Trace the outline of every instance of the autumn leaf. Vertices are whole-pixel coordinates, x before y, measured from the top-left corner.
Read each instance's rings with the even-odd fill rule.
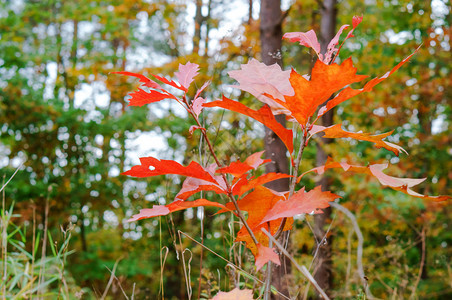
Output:
[[[171,203],[167,205],[155,205],[150,209],[146,208],[141,210],[138,214],[132,216],[127,222],[131,222],[154,217],[159,216],[167,215],[173,212],[187,209],[187,208],[203,206],[209,206],[218,207],[229,211],[229,209],[223,205],[219,203],[210,201],[205,199],[200,199],[193,201],[184,201],[178,200]]]
[[[197,97],[193,102],[192,104],[192,108],[195,115],[198,117],[201,112],[203,108],[203,104],[205,103],[205,99],[201,97]]]
[[[260,166],[265,163],[267,163],[271,161],[270,159],[263,159],[261,158],[262,154],[266,151],[261,151],[255,153],[251,155],[243,162],[237,161],[238,162],[233,162],[228,166],[221,168],[216,171],[219,173],[226,173],[231,174],[235,177],[240,177],[247,172],[253,169],[255,170]]]
[[[287,174],[270,172],[262,175],[256,178],[247,179],[246,176],[243,176],[233,185],[232,190],[233,194],[236,195],[240,196],[247,192],[248,191],[256,187],[275,180],[280,179],[292,177],[292,176]]]
[[[218,183],[202,166],[197,163],[192,161],[187,167],[183,166],[175,161],[171,160],[159,160],[155,158],[151,157],[144,157],[140,159],[141,165],[133,166],[131,170],[122,173],[123,175],[127,175],[135,177],[147,177],[163,175],[168,174],[176,174],[196,178],[210,182],[218,184]],[[154,168],[151,170],[150,168]]]
[[[307,32],[290,32],[286,33],[283,35],[283,39],[286,39],[293,43],[294,42],[298,42],[301,44],[300,45],[308,47],[313,49],[317,55],[318,56],[320,57],[320,53],[321,49],[320,44],[318,41],[318,39],[314,30],[310,30]]]
[[[325,192],[321,191],[321,186],[319,186],[306,193],[304,187],[293,195],[292,197],[285,201],[278,201],[265,215],[260,224],[261,225],[267,222],[282,218],[286,218],[305,213],[322,213],[321,208],[325,208],[329,206],[329,202],[341,197],[328,191]]]
[[[416,192],[411,189],[412,187],[425,181],[425,178],[420,179],[404,178],[393,177],[385,174],[382,171],[388,167],[388,164],[374,164],[366,167],[353,165],[344,162],[338,163],[331,160],[333,159],[329,158],[324,166],[317,167],[305,172],[297,178],[299,182],[302,177],[309,173],[314,172],[320,175],[324,173],[326,169],[341,168],[345,171],[349,171],[357,173],[363,173],[374,177],[383,185],[412,196],[426,200],[430,200],[440,202],[452,199],[452,197],[447,195],[433,196],[424,195]]]
[[[226,194],[227,192],[226,187],[221,187],[220,185],[196,178],[188,177],[184,181],[181,189],[174,199],[179,200],[185,200],[189,197],[199,192],[204,191],[213,191],[219,194]]]
[[[139,83],[140,82],[144,84],[142,85],[150,88],[164,90],[159,84],[152,80],[141,74],[124,71],[119,71],[121,72],[112,72],[112,74],[118,74],[135,77],[139,79]]]
[[[174,98],[176,97],[171,94],[154,90],[150,90],[150,92],[145,91],[140,88],[138,88],[138,90],[130,93],[128,94],[131,98],[128,100],[129,102],[128,106],[138,106],[140,107],[145,105],[148,104],[160,101],[164,99],[176,99]]]
[[[343,102],[359,94],[366,92],[372,91],[373,87],[374,87],[381,82],[387,78],[396,71],[412,57],[420,48],[419,46],[414,52],[403,60],[398,64],[390,71],[389,71],[382,76],[377,78],[374,78],[365,84],[363,88],[359,89],[354,89],[350,87],[347,87],[339,93],[324,106],[319,109],[318,116],[319,117],[323,115],[334,107]]]
[[[314,114],[318,106],[325,102],[334,93],[352,83],[361,81],[368,76],[356,74],[357,70],[353,65],[351,57],[340,64],[334,64],[328,65],[318,60],[315,64],[312,70],[311,77],[309,80],[304,77],[293,70],[290,77],[290,81],[295,91],[295,96],[285,96],[285,102],[274,98],[274,100],[290,111],[291,115],[297,122],[303,126],[307,123],[308,119]]]
[[[198,98],[202,92],[203,92],[206,87],[210,85],[211,81],[206,81],[201,88],[198,89],[194,97],[194,99]]]
[[[223,99],[202,104],[205,107],[219,107],[223,108],[243,114],[250,117],[263,124],[275,133],[282,141],[285,145],[291,154],[293,151],[293,135],[292,130],[287,129],[278,122],[277,122],[268,105],[264,105],[263,107],[256,111],[237,101],[234,101],[224,96],[223,95]]]
[[[179,71],[174,74],[178,80],[178,81],[182,87],[184,87],[187,91],[194,78],[194,77],[198,75],[199,65],[198,65],[194,63],[188,62],[184,65],[179,63]]]
[[[139,87],[137,91],[132,92],[128,94],[131,98],[128,100],[129,102],[128,106],[138,106],[140,107],[147,104],[160,101],[164,99],[177,99],[175,96],[163,89],[160,85],[143,75],[129,72],[113,72],[113,74],[119,74],[139,78],[139,82],[144,83],[142,85],[153,89],[148,92]],[[159,89],[160,91],[156,90]]]
[[[264,246],[268,246],[268,237],[259,228],[265,227],[271,234],[275,234],[281,224],[282,220],[277,220],[261,225],[260,225],[263,218],[272,207],[280,200],[285,199],[285,197],[282,193],[278,193],[259,184],[255,189],[237,202],[240,210],[248,212],[247,223],[252,230],[258,242]],[[237,234],[236,241],[243,241],[256,257],[257,254],[257,246],[253,241],[245,227],[243,226]],[[285,225],[284,230],[289,230],[293,223],[293,219],[289,218]],[[228,202],[225,206],[231,210],[234,210],[234,205]],[[218,213],[226,212],[226,210],[220,210]],[[267,228],[270,224],[270,230]]]
[[[277,64],[270,65],[266,65],[260,62],[255,59],[251,59],[247,64],[242,64],[241,69],[228,72],[229,76],[237,81],[239,85],[234,87],[240,89],[249,93],[265,104],[269,105],[274,115],[284,113],[284,108],[264,94],[268,94],[277,99],[284,100],[284,95],[291,96],[295,94],[289,81],[290,71],[282,71],[281,67]]]
[[[403,148],[398,145],[382,140],[393,133],[393,131],[381,134],[373,135],[369,133],[358,133],[350,132],[346,131],[341,128],[341,124],[337,124],[329,127],[314,125],[309,132],[312,136],[313,135],[320,132],[325,132],[324,138],[351,138],[356,140],[367,141],[374,143],[377,148],[384,148],[388,150],[393,152],[398,156],[402,152],[408,154]]]
[[[278,265],[281,265],[280,260],[278,254],[274,252],[273,248],[266,247],[258,243],[257,248],[257,254],[255,258],[255,262],[256,268],[258,271],[269,261],[271,261]]]
[[[326,53],[321,53],[321,48],[314,30],[311,30],[307,32],[289,32],[284,34],[283,39],[287,39],[290,42],[298,42],[302,45],[313,49],[320,60],[326,64],[332,63],[334,59],[333,55],[338,53],[340,49],[346,40],[353,37],[353,32],[356,28],[361,22],[364,17],[354,16],[352,22],[352,29],[348,33],[346,37],[339,48],[336,48],[343,30],[349,27],[349,25],[343,25],[334,37],[329,43],[327,47]]]
[[[239,288],[235,288],[229,292],[221,292],[223,291],[218,292],[216,296],[210,299],[213,300],[253,300],[253,291],[248,289],[246,289],[240,290]]]

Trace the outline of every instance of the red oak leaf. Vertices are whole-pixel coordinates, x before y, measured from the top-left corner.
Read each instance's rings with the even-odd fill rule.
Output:
[[[332,62],[333,62],[333,57],[334,53],[338,53],[340,49],[336,48],[336,47],[339,42],[339,39],[344,29],[348,28],[350,26],[348,25],[343,25],[339,30],[335,36],[330,42],[327,47],[327,51],[324,55],[320,55],[320,59],[325,63],[328,64]]]
[[[326,64],[330,64],[334,61],[333,54],[339,52],[342,46],[347,39],[353,37],[353,32],[356,28],[362,21],[363,17],[354,16],[352,21],[353,27],[349,32],[339,48],[336,48],[343,30],[349,27],[349,25],[343,25],[339,30],[335,36],[329,43],[325,54],[319,53],[321,52],[321,48],[314,30],[311,30],[305,33],[303,32],[291,32],[284,34],[283,39],[287,39],[290,42],[299,42],[303,46],[309,47],[313,49],[321,61]]]
[[[112,74],[118,74],[135,77],[139,79],[139,82],[143,83],[143,85],[150,88],[164,90],[159,84],[152,80],[141,74],[134,73],[130,72],[123,71],[119,72],[112,72]]]
[[[307,174],[311,172],[315,172],[319,174],[323,174],[325,170],[333,168],[341,168],[345,171],[351,171],[357,173],[364,173],[373,176],[383,185],[421,199],[430,200],[438,202],[444,201],[452,199],[452,197],[447,195],[434,196],[422,195],[412,190],[411,187],[419,184],[425,180],[425,178],[420,179],[404,178],[393,177],[385,174],[381,171],[388,167],[388,164],[378,164],[370,165],[366,167],[362,166],[351,165],[343,162],[341,163],[335,162],[328,158],[327,163],[323,166],[315,168],[303,173],[298,179],[298,181]]]
[[[152,209],[141,209],[139,214],[131,216],[133,217],[126,221],[129,222],[160,216],[166,215],[172,212],[183,210],[191,207],[208,206],[212,206],[221,208],[229,211],[229,209],[223,205],[219,203],[210,201],[205,199],[199,199],[194,201],[182,201],[178,200],[166,205],[154,205]]]
[[[179,71],[175,73],[176,79],[177,77],[179,84],[187,90],[194,79],[194,77],[198,75],[199,65],[198,65],[194,63],[188,62],[184,65],[179,63]]]
[[[310,31],[303,33],[305,32],[289,32],[284,34],[283,39],[287,39],[291,42],[298,42],[303,46],[309,47],[313,49],[320,58],[320,53],[321,49],[320,44],[318,41],[316,34],[314,30],[310,30]]]
[[[244,174],[250,170],[255,169],[256,169],[261,165],[263,164],[272,161],[269,159],[263,159],[261,158],[262,154],[266,151],[260,151],[249,156],[245,161],[246,162],[232,162],[229,166],[221,168],[216,171],[219,173],[226,173],[231,174],[235,177],[240,177]]]
[[[261,152],[257,152],[251,155],[247,158],[246,157],[245,164],[246,164],[250,166],[254,169],[256,169],[263,164],[271,161],[271,159],[263,159],[261,158],[262,154],[266,151],[259,151]]]
[[[216,171],[219,173],[227,173],[232,175],[235,177],[239,177],[241,176],[250,170],[254,169],[250,166],[242,162],[238,161],[237,162],[233,162],[228,166],[221,168]]]
[[[389,71],[382,76],[378,78],[374,78],[365,84],[363,88],[359,89],[354,89],[350,87],[347,87],[339,93],[331,100],[327,102],[327,104],[319,109],[318,116],[319,117],[323,115],[328,111],[339,104],[357,95],[362,93],[371,91],[375,86],[387,78],[396,71],[412,57],[419,49],[419,46],[413,53],[403,60],[398,64],[390,71]]]
[[[217,293],[215,297],[214,297],[210,300],[253,300],[253,291],[248,289],[240,290],[239,288],[235,288],[229,292],[223,292],[221,291]]]
[[[273,248],[266,247],[258,243],[257,248],[257,255],[255,258],[255,263],[257,270],[259,270],[269,261],[271,261],[278,265],[281,265],[280,260],[278,254],[274,252]]]
[[[128,100],[129,102],[128,106],[138,106],[140,107],[147,104],[160,101],[164,99],[176,99],[176,97],[169,93],[164,92],[160,92],[156,90],[150,90],[150,92],[145,91],[140,88],[138,88],[138,90],[130,93],[128,94],[131,98]]]
[[[270,172],[272,173],[267,173],[260,176],[256,178],[247,179],[246,176],[242,176],[234,185],[232,188],[232,193],[235,195],[241,196],[242,195],[248,191],[258,186],[260,186],[266,183],[279,179],[292,177],[293,176],[286,174],[282,173],[278,173]]]
[[[205,107],[220,107],[246,115],[250,117],[263,124],[274,132],[283,142],[291,154],[293,151],[293,135],[292,130],[287,129],[278,122],[276,120],[269,107],[265,105],[257,111],[249,108],[245,105],[239,102],[230,99],[223,96],[223,99],[202,104]]]
[[[293,217],[293,216],[305,213],[322,213],[321,208],[325,208],[329,206],[329,202],[341,197],[328,191],[326,192],[321,191],[321,186],[317,186],[316,188],[306,193],[304,188],[295,193],[292,197],[285,201],[278,201],[265,215],[260,224],[261,225],[267,222],[282,218]]]
[[[193,111],[197,117],[198,116],[199,116],[203,108],[203,104],[205,103],[205,99],[201,97],[198,97],[193,101],[192,106]]]
[[[184,180],[184,181],[181,189],[175,198],[177,200],[185,200],[189,197],[201,191],[214,191],[218,194],[226,194],[226,187],[222,187],[216,184],[203,180],[195,178],[189,177]]]
[[[325,132],[324,138],[351,138],[356,140],[367,141],[374,143],[377,148],[384,148],[388,150],[393,152],[398,156],[402,152],[408,154],[403,148],[395,144],[388,142],[382,140],[393,133],[393,131],[381,134],[373,135],[369,133],[358,133],[350,132],[346,131],[341,128],[341,124],[337,124],[329,127],[314,125],[313,128],[308,132],[312,135],[321,132]]]
[[[198,98],[204,89],[209,85],[210,85],[211,81],[206,81],[201,88],[198,89],[194,97],[194,99]]]
[[[274,100],[286,108],[291,112],[291,116],[298,121],[298,123],[304,126],[308,120],[314,113],[319,105],[325,102],[331,95],[349,84],[361,81],[368,76],[356,74],[357,70],[353,65],[351,58],[349,58],[340,65],[336,64],[328,65],[318,60],[313,67],[310,80],[307,79],[293,70],[291,74],[290,81],[295,91],[295,96],[285,96],[285,102],[275,99]]]
[[[284,95],[292,96],[294,93],[293,89],[289,81],[290,71],[282,71],[281,67],[277,64],[269,65],[269,66],[254,59],[252,59],[246,64],[241,64],[241,70],[237,70],[228,72],[229,76],[237,81],[240,85],[234,87],[250,93],[263,103],[269,105],[275,115],[277,114],[284,113],[284,108],[264,94],[268,94],[277,99],[284,100]]]
[[[165,79],[167,78],[158,75],[152,74],[152,76],[166,84],[183,91],[186,92],[189,90],[184,87],[175,82],[176,81]]]
[[[268,237],[259,228],[265,227],[271,234],[275,234],[283,220],[277,220],[264,224],[260,225],[263,218],[270,209],[280,200],[285,199],[284,195],[276,192],[263,186],[260,185],[255,187],[255,189],[237,202],[240,210],[248,212],[247,222],[259,243],[264,246],[268,246]],[[237,234],[236,241],[244,241],[247,247],[251,250],[254,255],[257,255],[257,245],[254,243],[244,225]],[[290,230],[293,223],[293,219],[289,218],[285,225],[284,230]],[[234,205],[230,203],[225,204],[230,210],[234,210]],[[221,210],[217,213],[225,212],[227,210]],[[268,227],[270,224],[270,231]]]
[[[151,157],[144,157],[140,159],[141,165],[133,166],[131,170],[122,173],[123,175],[127,175],[135,177],[148,177],[169,174],[176,174],[201,179],[210,182],[218,184],[218,183],[202,166],[197,163],[192,161],[187,167],[183,166],[175,161],[171,160],[159,160],[155,158]],[[150,167],[154,168],[151,171]]]
[[[164,99],[177,99],[175,96],[163,89],[160,85],[143,75],[135,73],[127,72],[113,72],[113,74],[119,74],[128,76],[132,76],[140,79],[139,82],[143,83],[143,85],[152,89],[148,92],[140,88],[136,91],[132,92],[128,94],[131,98],[128,100],[129,102],[128,106],[138,106],[140,107],[146,104],[150,104],[151,103],[160,101]]]

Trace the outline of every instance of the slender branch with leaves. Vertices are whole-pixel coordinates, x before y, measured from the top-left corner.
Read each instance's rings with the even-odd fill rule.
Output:
[[[314,31],[285,33],[284,39],[313,49],[318,57],[310,76],[298,74],[295,70],[283,71],[277,64],[268,66],[254,59],[227,74],[239,83],[236,88],[254,95],[263,105],[260,109],[255,110],[240,102],[224,97],[218,100],[207,102],[201,95],[211,82],[207,82],[190,97],[199,68],[197,64],[189,62],[179,65],[179,71],[175,73],[175,80],[152,74],[153,78],[168,86],[164,88],[160,84],[144,75],[123,71],[116,73],[138,78],[143,85],[129,95],[129,106],[141,106],[167,99],[178,102],[195,121],[188,131],[192,134],[199,129],[214,161],[206,167],[193,161],[186,167],[175,161],[146,157],[140,158],[140,163],[122,174],[140,178],[170,174],[186,176],[181,189],[170,203],[143,209],[131,218],[129,222],[165,215],[188,208],[207,206],[220,208],[219,213],[232,212],[241,220],[242,228],[236,233],[236,242],[244,242],[255,258],[255,265],[258,271],[268,263],[280,264],[279,257],[271,245],[276,245],[284,254],[288,253],[276,240],[285,231],[291,230],[296,214],[318,214],[341,197],[329,191],[322,191],[320,185],[308,191],[301,180],[305,175],[313,172],[321,175],[328,169],[335,168],[350,172],[363,173],[374,177],[383,185],[415,197],[431,201],[447,201],[451,196],[426,196],[413,191],[412,187],[420,183],[423,179],[400,178],[389,176],[383,172],[388,164],[370,164],[366,166],[356,166],[329,158],[325,165],[306,171],[300,175],[302,156],[305,149],[314,136],[323,133],[323,138],[349,138],[361,141],[368,141],[397,155],[407,152],[401,147],[383,140],[393,132],[375,134],[345,131],[340,124],[325,127],[316,124],[320,117],[336,106],[353,97],[372,90],[377,84],[385,80],[411,58],[417,50],[382,76],[369,80],[357,90],[349,86],[363,82],[368,76],[358,74],[350,58],[334,63],[345,41],[353,36],[354,29],[362,22],[362,17],[353,17],[352,27],[344,24],[329,44],[326,53],[320,53],[320,45]],[[251,118],[273,131],[285,145],[290,156],[294,174],[268,173],[256,176],[255,170],[270,160],[261,158],[263,151],[252,154],[243,161],[232,162],[228,165],[223,165],[208,134],[208,128],[200,122],[199,117],[208,108],[220,108],[239,113]],[[294,149],[295,137],[293,130],[286,129],[274,117],[282,113],[289,122],[294,122],[300,130],[301,141],[298,149]],[[291,177],[290,189],[286,192],[277,192],[265,186],[269,181]],[[224,195],[224,201],[193,197],[203,191],[212,191],[219,195]],[[293,257],[288,256],[315,287],[316,285],[306,268],[298,266]],[[341,33],[350,28],[338,49]],[[271,279],[263,280],[267,291],[270,291]],[[243,295],[250,295],[249,291],[243,290]],[[263,296],[269,299],[269,292]],[[196,199],[189,201],[190,196]],[[325,294],[319,289],[321,295]]]

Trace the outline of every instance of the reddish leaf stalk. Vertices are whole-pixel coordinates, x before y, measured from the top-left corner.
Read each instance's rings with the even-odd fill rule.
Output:
[[[303,153],[306,146],[307,131],[305,130],[304,129],[303,135],[300,146],[294,166],[294,173],[293,171],[294,176],[291,180],[289,188],[289,195],[288,200],[292,196],[295,190],[295,186],[297,181],[297,177],[300,164],[301,164],[302,158]],[[283,218],[282,222],[280,226],[275,234],[275,239],[278,239],[281,235],[285,226],[287,219],[288,218]]]
[[[241,220],[252,239],[257,246],[259,243],[252,230],[249,226],[243,214],[238,205],[237,201],[232,193],[231,187],[224,173],[221,173],[221,175],[226,184],[228,197],[233,204],[240,220]],[[193,111],[193,109],[189,106],[188,101],[185,95],[184,95],[183,99],[188,108],[188,111],[192,116],[195,120],[197,124],[201,129],[202,134],[215,161],[218,167],[222,168],[223,166],[216,155],[210,140],[207,135],[206,129],[202,127],[201,122],[200,124],[199,119]]]

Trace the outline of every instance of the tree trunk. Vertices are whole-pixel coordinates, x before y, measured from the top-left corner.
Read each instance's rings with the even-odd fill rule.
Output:
[[[195,30],[193,38],[193,53],[199,54],[201,37],[201,28],[204,22],[204,18],[202,14],[202,10],[203,2],[202,0],[196,0],[196,11],[194,20],[195,26]]]
[[[262,61],[267,65],[271,65],[276,63],[282,66],[281,48],[282,42],[282,25],[283,17],[280,6],[281,4],[280,0],[261,0],[260,17],[260,36]],[[270,158],[272,162],[266,165],[266,172],[289,173],[288,159],[286,153],[287,151],[282,141],[269,129],[265,127],[265,148],[266,158]],[[290,263],[284,255],[280,257],[282,263],[280,267],[273,265],[271,283],[277,290],[288,296],[288,285],[284,277],[291,272],[291,267]],[[277,191],[287,191],[289,188],[289,179],[281,179],[269,183],[266,186]],[[278,115],[275,119],[285,127],[285,115]],[[273,294],[272,298],[277,299]]]
[[[332,288],[333,279],[332,266],[332,238],[327,233],[326,228],[330,221],[331,213],[331,207],[325,209],[323,214],[318,214],[314,216],[314,233],[319,244],[319,248],[316,258],[316,264],[314,276],[320,287],[327,292]],[[324,0],[321,9],[321,34],[320,38],[321,52],[325,54],[329,41],[335,36],[336,18],[337,11],[336,8],[336,0]],[[316,165],[320,166],[325,164],[327,158],[327,154],[322,146],[332,142],[332,139],[325,139],[321,138],[320,142],[317,146]],[[321,118],[322,126],[331,126],[333,123],[334,110],[331,110]],[[323,191],[329,190],[330,182],[328,178],[324,176],[316,183],[322,186]],[[318,299],[321,296],[317,295]]]

